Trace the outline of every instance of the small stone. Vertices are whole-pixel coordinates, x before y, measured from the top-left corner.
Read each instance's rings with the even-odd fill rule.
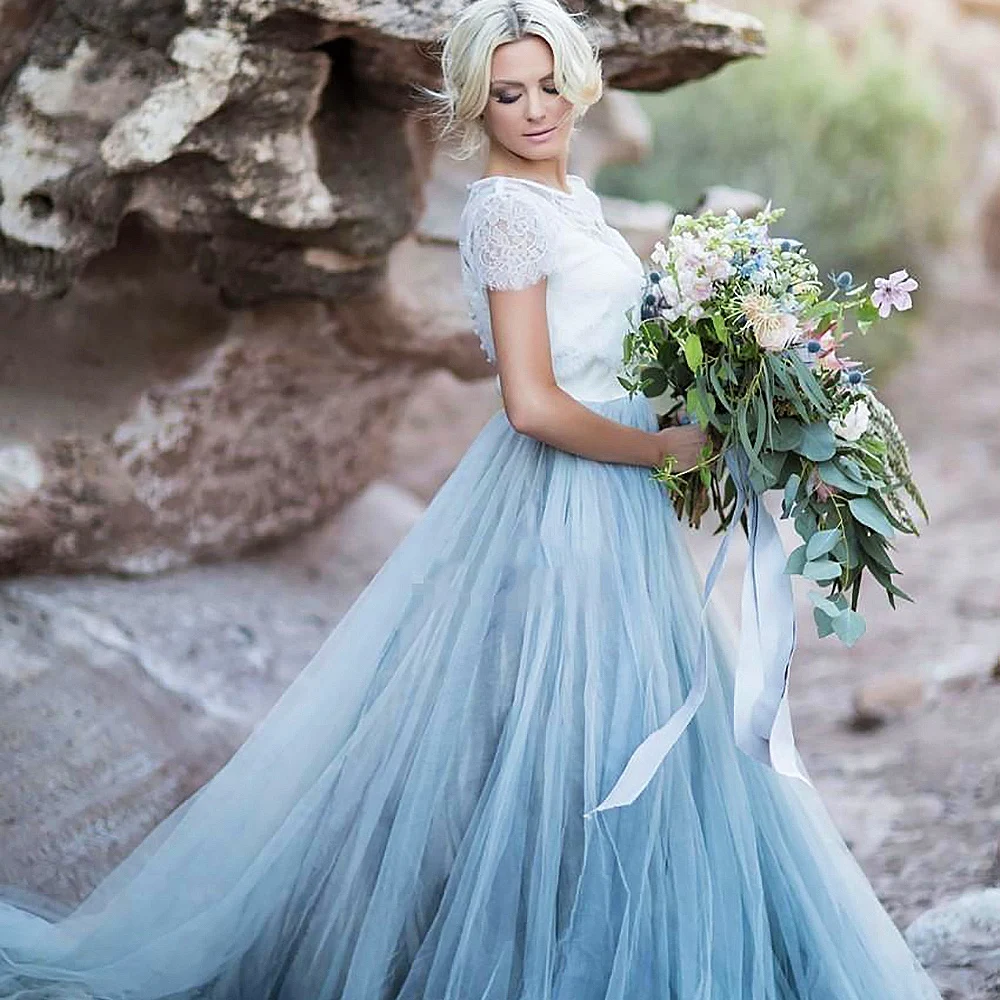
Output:
[[[934,967],[975,969],[992,974],[1000,969],[1000,887],[968,892],[954,900],[940,904],[926,911],[910,924],[905,933],[906,940],[922,964],[929,968]]]
[[[925,697],[925,685],[920,677],[902,671],[888,673],[867,681],[855,689],[853,697],[853,715],[850,725],[857,730],[866,730],[879,727],[890,720],[922,704]]]

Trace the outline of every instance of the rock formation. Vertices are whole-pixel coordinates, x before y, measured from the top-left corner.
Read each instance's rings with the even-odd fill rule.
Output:
[[[420,116],[412,84],[436,84],[435,45],[460,3],[336,3],[331,0],[165,0],[0,0],[0,321],[4,330],[0,411],[0,568],[4,573],[59,569],[146,573],[233,554],[324,520],[379,472],[401,406],[421,374],[444,368],[467,380],[489,374],[461,309],[452,305],[429,323],[422,288],[388,281],[388,260],[429,209],[427,186],[436,152],[429,123]],[[589,3],[610,87],[658,90],[710,72],[732,59],[763,52],[760,24],[746,15],[679,1],[635,2]]]

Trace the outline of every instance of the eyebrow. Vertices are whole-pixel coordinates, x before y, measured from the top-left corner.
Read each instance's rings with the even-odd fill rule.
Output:
[[[499,85],[518,86],[524,86],[522,81],[499,79],[491,80],[491,86]],[[539,83],[550,79],[554,79],[554,74],[551,73],[539,78]]]

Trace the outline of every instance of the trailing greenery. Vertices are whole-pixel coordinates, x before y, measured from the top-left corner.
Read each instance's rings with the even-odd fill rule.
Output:
[[[707,511],[716,511],[723,531],[743,516],[747,498],[772,490],[781,492],[783,517],[792,518],[803,543],[788,556],[786,572],[805,576],[823,589],[812,594],[817,632],[852,644],[866,631],[857,607],[866,572],[884,588],[890,601],[910,598],[892,579],[899,571],[889,556],[894,533],[919,534],[907,500],[926,518],[927,510],[911,473],[906,444],[888,408],[876,398],[857,362],[838,353],[844,341],[897,311],[910,311],[917,282],[904,268],[874,279],[874,291],[847,271],[829,275],[828,290],[801,242],[771,235],[770,225],[782,217],[782,209],[769,209],[743,221],[734,213],[676,217],[667,241],[654,247],[638,312],[630,308],[619,381],[628,391],[666,402],[660,412],[669,417],[681,407],[706,433],[707,441],[695,466],[678,469],[676,456],[668,455],[653,475],[670,490],[676,513],[696,528]]]

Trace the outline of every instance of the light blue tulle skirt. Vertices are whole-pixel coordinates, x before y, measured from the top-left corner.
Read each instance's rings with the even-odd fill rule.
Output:
[[[263,722],[220,772],[175,811],[76,909],[61,915],[0,903],[0,997],[45,998],[288,1000],[913,1000],[940,997],[877,898],[812,788],[762,766],[735,747],[732,735],[732,652],[722,626],[712,618],[710,677],[705,701],[646,789],[630,806],[582,816],[604,797],[635,746],[684,700],[699,639],[699,582],[666,493],[645,468],[586,460],[515,432],[501,409],[487,423],[427,509]],[[585,404],[621,423],[655,430],[656,418],[641,395]]]

